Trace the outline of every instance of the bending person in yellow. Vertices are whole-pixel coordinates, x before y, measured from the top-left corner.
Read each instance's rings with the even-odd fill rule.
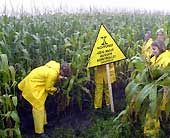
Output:
[[[18,84],[18,88],[22,91],[22,95],[32,106],[32,113],[34,121],[35,132],[37,136],[42,138],[47,137],[44,133],[44,125],[47,124],[46,112],[45,107],[45,102],[48,95],[48,94],[52,94],[53,95],[56,91],[57,93],[57,89],[55,86],[56,82],[62,78],[62,76],[67,76],[71,72],[69,64],[65,63],[60,65],[60,64],[54,61],[49,61],[48,63],[43,66],[38,67],[34,69]]]
[[[166,67],[170,61],[170,51],[166,50],[165,49],[165,45],[163,41],[161,40],[157,40],[152,43],[152,53],[153,57],[151,58],[151,62],[153,65],[157,65],[161,68],[159,69]],[[158,137],[160,128],[160,123],[158,119],[152,118],[149,112],[147,112],[146,117],[144,131],[145,137],[149,136],[147,137],[151,138],[152,137],[154,138]],[[165,110],[165,105],[167,101],[166,98],[166,91],[164,91],[164,96],[162,102],[162,106],[161,110]]]
[[[94,105],[95,109],[102,108],[102,101],[103,93],[104,91],[106,104],[108,107],[110,104],[110,99],[108,85],[107,78],[106,69],[106,65],[103,65],[95,67],[95,85],[96,87],[95,92]],[[109,63],[110,74],[110,78],[112,84],[115,80],[116,82],[116,78],[114,64],[112,63],[110,65]]]

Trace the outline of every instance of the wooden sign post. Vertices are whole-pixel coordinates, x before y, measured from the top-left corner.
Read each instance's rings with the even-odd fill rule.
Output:
[[[111,112],[115,113],[114,112],[114,105],[112,92],[112,88],[110,78],[110,73],[109,64],[106,64],[106,70],[108,83],[108,86],[110,98],[111,110]]]

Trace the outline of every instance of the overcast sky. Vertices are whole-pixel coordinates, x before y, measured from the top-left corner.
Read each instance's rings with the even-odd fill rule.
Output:
[[[42,14],[45,10],[48,11],[53,11],[51,12],[60,11],[65,11],[70,12],[82,9],[83,11],[91,9],[98,9],[99,11],[103,9],[107,11],[109,11],[112,9],[119,9],[126,8],[127,10],[136,9],[145,9],[150,11],[151,10],[160,10],[165,12],[170,11],[170,0],[124,0],[0,0],[0,11],[2,14],[6,8],[7,13],[8,12],[19,12],[22,10],[27,11],[25,12],[35,13],[35,9],[38,9]]]

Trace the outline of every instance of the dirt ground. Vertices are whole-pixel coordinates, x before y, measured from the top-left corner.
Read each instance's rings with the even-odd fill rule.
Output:
[[[64,138],[69,138],[72,136],[64,136],[67,135],[63,133],[67,133],[71,135],[73,134],[79,136],[80,132],[88,128],[92,125],[93,125],[93,119],[96,115],[96,113],[92,106],[89,103],[83,102],[82,112],[76,103],[74,103],[64,111],[60,112],[57,111],[57,105],[56,100],[54,96],[48,96],[46,103],[47,118],[48,124],[45,128],[45,132],[52,138],[54,138],[58,135],[60,138],[63,135]],[[19,106],[18,111],[20,118],[21,123],[20,128],[23,138],[30,138],[34,137],[34,128],[32,114],[32,110],[30,105],[27,101],[23,99],[22,102],[20,102]],[[113,87],[113,93],[115,108],[118,113],[121,109],[122,109],[125,104],[125,98],[124,85],[120,84],[114,84]],[[106,114],[110,112],[109,110],[107,113],[102,113],[97,115],[100,115],[97,117],[102,117]]]

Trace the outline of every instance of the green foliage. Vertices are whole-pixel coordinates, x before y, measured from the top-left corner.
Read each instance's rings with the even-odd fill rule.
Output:
[[[155,118],[160,118],[161,116],[161,109],[163,97],[164,93],[166,96],[167,102],[170,97],[169,93],[170,93],[169,89],[170,83],[168,82],[170,75],[169,66],[163,69],[161,69],[157,66],[153,66],[148,63],[140,58],[136,58],[132,58],[132,62],[130,63],[133,63],[135,68],[133,68],[134,70],[132,73],[131,78],[125,90],[126,91],[127,99],[128,106],[132,109],[132,100],[134,103],[134,110],[140,117],[142,112],[144,115],[141,119],[141,121],[145,119],[145,116],[146,111],[151,113],[150,114]],[[166,104],[165,112],[166,110],[167,115],[169,115],[169,109],[168,107],[170,104],[168,101]],[[139,64],[143,66],[141,68]]]
[[[135,108],[137,112],[141,109],[141,105],[145,102],[149,102],[150,106],[146,108],[148,108],[148,110],[152,111],[152,114],[156,113],[159,108],[160,111],[160,104],[157,103],[158,99],[156,98],[160,97],[162,98],[158,100],[160,101],[163,98],[162,95],[164,87],[170,87],[170,84],[166,81],[168,81],[170,77],[169,70],[169,66],[166,68],[162,70],[157,67],[153,66],[150,66],[148,63],[143,64],[144,66],[145,64],[144,69],[140,67],[139,69],[138,64],[142,64],[141,61],[141,60],[136,61],[136,58],[134,63],[134,61],[132,61],[135,65],[136,68],[132,73],[131,81],[129,83],[126,88],[127,99],[129,104],[130,104],[131,100],[134,95],[136,95]],[[144,63],[144,61],[142,62]],[[166,85],[163,85],[164,84]]]
[[[130,82],[126,88],[128,103],[133,95],[138,95],[142,90],[141,96],[145,96],[142,98],[137,98],[138,103],[135,108],[140,111],[141,105],[146,101],[151,101],[150,105],[154,106],[153,112],[154,113],[156,101],[158,102],[161,97],[163,86],[169,86],[169,78],[168,74],[164,74],[158,69],[152,69],[145,65],[137,55],[139,55],[143,42],[143,34],[148,30],[152,31],[153,37],[154,39],[156,30],[162,26],[167,34],[166,43],[168,48],[169,42],[169,21],[170,17],[166,15],[146,13],[125,13],[119,14],[115,13],[111,14],[107,13],[65,14],[57,13],[52,15],[46,14],[47,15],[13,17],[1,16],[0,19],[0,53],[1,57],[0,66],[0,96],[6,95],[7,96],[12,95],[11,101],[15,101],[13,106],[16,107],[15,92],[14,90],[16,83],[23,79],[32,69],[43,64],[52,59],[61,62],[67,61],[67,62],[71,63],[72,69],[72,75],[61,87],[64,93],[63,94],[58,101],[63,110],[75,100],[76,100],[81,110],[83,101],[84,100],[89,100],[92,104],[92,94],[94,90],[92,88],[88,89],[87,84],[94,81],[90,79],[90,72],[86,67],[91,50],[96,38],[99,27],[102,23],[106,26],[120,48],[127,58],[127,60],[121,61],[115,63],[116,67],[117,80],[120,80],[126,83]],[[158,95],[152,92],[157,88]],[[151,91],[147,93],[146,88],[149,88]],[[130,80],[128,79],[132,71],[132,76]],[[89,99],[85,99],[88,94]],[[0,133],[5,135],[5,131]],[[135,57],[132,61],[131,57]]]
[[[67,106],[76,99],[77,103],[79,106],[80,110],[82,110],[82,98],[83,93],[84,93],[90,97],[91,99],[92,97],[89,90],[86,86],[86,85],[90,80],[90,71],[86,68],[87,62],[87,58],[90,52],[89,50],[89,46],[84,46],[83,47],[84,43],[82,40],[84,36],[79,36],[79,33],[76,33],[72,34],[70,39],[65,40],[64,49],[61,50],[64,50],[64,55],[65,53],[64,59],[61,60],[61,62],[65,60],[71,64],[72,72],[70,79],[64,82],[61,87],[64,95],[66,98],[66,104],[63,105]],[[91,102],[92,98],[91,100],[88,102]]]
[[[128,118],[128,109],[126,110],[124,110],[118,114],[113,117],[108,117],[110,118],[105,119],[101,117],[102,118],[96,118],[93,124],[93,126],[85,131],[83,136],[86,138],[94,138],[92,137],[99,138],[130,138],[135,137],[142,138],[142,130],[138,127],[140,126],[135,126],[132,124],[130,122]]]
[[[73,129],[69,128],[62,128],[64,129],[60,128],[55,128],[51,134],[50,137],[53,138],[57,138],[55,137],[60,138],[71,138],[76,137]]]
[[[0,85],[0,121],[0,137],[4,138],[9,137],[9,138],[13,138],[18,137],[16,138],[21,138],[21,134],[19,128],[19,123],[20,123],[17,111],[16,110],[17,102],[17,98],[15,92],[15,87],[16,83],[15,78],[15,70],[13,66],[9,66],[8,63],[8,59],[6,54],[0,54],[0,75],[1,76],[0,81],[1,82]]]
[[[16,104],[17,100],[16,96],[8,95],[2,95],[4,96],[0,96],[0,105],[1,109],[0,114],[0,130],[1,134],[0,132],[0,137],[5,138],[7,137],[12,138],[21,138],[21,134],[19,128],[19,123],[20,123],[17,111],[16,110]]]

